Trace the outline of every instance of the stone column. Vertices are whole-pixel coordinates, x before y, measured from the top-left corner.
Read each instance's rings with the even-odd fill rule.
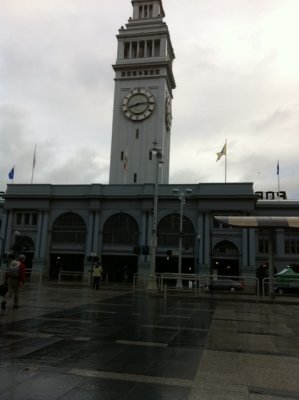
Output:
[[[38,217],[37,234],[37,238],[35,252],[33,261],[32,266],[33,269],[41,270],[43,278],[49,278],[50,266],[49,258],[50,246],[50,242],[48,233],[49,231],[49,215],[48,211],[40,211]]]

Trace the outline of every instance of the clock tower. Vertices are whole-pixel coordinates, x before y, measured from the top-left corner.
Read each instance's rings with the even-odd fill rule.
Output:
[[[162,148],[163,162],[159,168],[159,183],[167,184],[169,179],[170,136],[172,116],[171,112],[172,92],[175,87],[175,82],[172,69],[172,64],[175,57],[167,25],[163,20],[165,16],[162,0],[132,0],[133,16],[129,20],[125,27],[121,27],[117,36],[118,43],[117,60],[113,66],[115,73],[115,84],[112,135],[109,184],[134,184],[155,183],[157,160],[152,151],[153,143]]]

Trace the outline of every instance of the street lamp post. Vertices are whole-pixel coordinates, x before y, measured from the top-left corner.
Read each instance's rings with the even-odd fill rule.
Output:
[[[178,288],[183,288],[181,275],[182,271],[182,254],[183,234],[183,208],[186,201],[185,199],[187,195],[191,195],[192,193],[192,189],[185,189],[185,191],[181,192],[177,189],[173,189],[173,193],[179,198],[180,202],[180,214],[179,235],[179,245],[178,256],[179,254],[178,263],[178,272],[179,276],[178,277],[176,287]]]
[[[199,274],[200,268],[200,241],[201,237],[199,233],[197,236],[197,268],[196,273]]]
[[[148,284],[147,288],[153,290],[157,290],[157,285],[155,276],[156,264],[157,235],[157,223],[158,201],[158,196],[159,174],[159,165],[163,164],[163,157],[162,148],[158,146],[157,141],[153,141],[153,146],[151,150],[152,154],[156,157],[156,169],[155,173],[154,194],[154,203],[153,214],[152,227],[151,246],[150,273],[148,279]]]
[[[1,245],[0,248],[0,256],[2,259],[3,254],[5,239],[0,236]]]

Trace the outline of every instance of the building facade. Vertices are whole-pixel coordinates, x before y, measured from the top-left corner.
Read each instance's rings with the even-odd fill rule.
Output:
[[[135,272],[148,274],[150,262],[150,244],[153,214],[154,184],[134,185],[14,185],[9,185],[5,197],[4,213],[1,228],[1,237],[5,238],[3,251],[7,254],[21,252],[26,254],[30,265],[43,271],[44,278],[56,279],[60,270],[83,272],[89,272],[94,257],[98,257],[108,269],[109,279],[113,281],[123,280],[125,269],[131,278]],[[177,272],[180,229],[180,202],[173,189],[193,191],[187,197],[183,208],[182,255],[182,271],[203,274],[255,276],[257,266],[267,261],[268,253],[268,233],[254,229],[238,229],[222,226],[214,219],[215,215],[299,216],[299,202],[284,200],[258,200],[251,183],[225,183],[219,184],[175,185],[159,185],[158,200],[156,272]],[[299,231],[276,229],[275,264],[278,270],[290,263],[299,263]]]

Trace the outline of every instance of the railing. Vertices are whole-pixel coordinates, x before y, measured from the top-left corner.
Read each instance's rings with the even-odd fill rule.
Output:
[[[268,295],[270,283],[272,283],[272,285],[276,282],[276,278],[272,278],[266,277],[262,280],[262,296],[266,296]]]
[[[90,285],[90,274],[84,272],[72,271],[61,271],[58,276],[58,282],[59,284],[64,283],[74,283],[74,281],[77,283]],[[62,279],[65,278],[69,278],[65,280]]]
[[[216,289],[211,288],[211,284],[215,281],[219,280],[220,281],[228,279],[238,282],[242,282],[244,286],[241,290],[237,291],[241,294],[250,295],[260,295],[259,281],[256,277],[240,276],[221,276],[192,274],[164,273],[157,274],[151,279],[156,279],[157,287],[158,291],[163,292],[165,298],[167,298],[167,293],[173,291],[177,292],[180,291],[192,293],[194,296],[199,295],[203,295],[209,292],[223,292],[228,290],[219,289],[215,288]],[[147,278],[145,274],[141,274],[135,273],[133,281],[133,290],[136,290],[138,278],[138,276],[142,276],[142,281],[146,282]],[[232,287],[230,292],[235,292],[239,288]],[[145,289],[147,285],[143,285]]]
[[[194,296],[198,294],[198,280],[199,276],[195,274],[187,274],[167,273],[163,273],[158,276],[158,286],[159,290],[163,292],[163,296],[166,301],[169,290],[170,291],[190,291]],[[170,283],[171,282],[174,284],[170,285]]]
[[[244,285],[242,290],[239,290],[239,294],[240,293],[248,295],[255,295],[259,296],[260,293],[259,282],[258,278],[254,277],[244,276],[231,276],[217,275],[217,278],[213,275],[202,275],[200,276],[204,281],[209,286],[213,280],[221,280],[230,279],[236,282],[240,282]],[[232,288],[231,292],[233,292],[237,291],[237,289]]]

